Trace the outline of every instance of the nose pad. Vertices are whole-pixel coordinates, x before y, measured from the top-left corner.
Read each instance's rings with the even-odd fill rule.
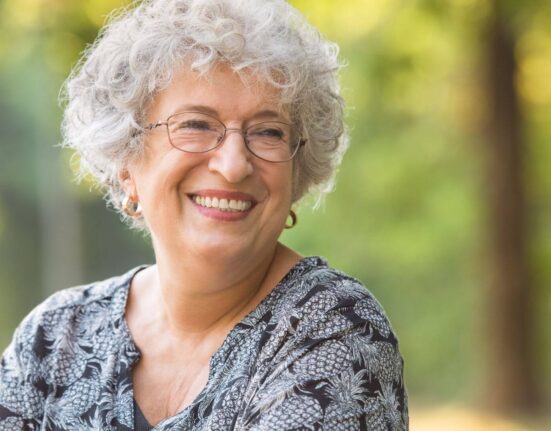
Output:
[[[253,170],[251,159],[252,155],[248,149],[245,142],[245,136],[243,130],[239,129],[227,129],[220,145],[213,153],[209,161],[209,170],[220,173],[228,182],[237,183],[241,181],[251,174]],[[241,135],[241,139],[234,138],[231,133],[236,132]]]

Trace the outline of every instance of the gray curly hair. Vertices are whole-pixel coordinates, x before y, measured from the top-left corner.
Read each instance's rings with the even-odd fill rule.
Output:
[[[308,141],[295,158],[293,178],[293,203],[297,202],[308,193],[316,193],[319,201],[323,194],[332,189],[334,176],[348,142],[343,119],[344,104],[340,93],[338,74],[341,64],[338,58],[338,46],[324,39],[316,29],[307,23],[304,17],[284,0],[145,0],[113,15],[96,40],[85,52],[63,87],[60,101],[65,105],[62,129],[64,146],[74,149],[79,156],[81,177],[91,175],[107,190],[106,196],[113,206],[121,212],[124,195],[118,180],[119,171],[130,161],[141,156],[143,148],[143,123],[148,108],[156,92],[168,86],[177,67],[184,65],[205,74],[219,63],[229,64],[236,73],[247,71],[278,89],[281,96],[281,103],[288,107],[295,131]]]

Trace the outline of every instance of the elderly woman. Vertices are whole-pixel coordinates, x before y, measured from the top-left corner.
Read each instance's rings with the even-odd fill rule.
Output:
[[[106,188],[111,202],[133,226],[143,229],[151,236],[156,262],[107,280],[60,291],[32,311],[22,322],[2,359],[0,371],[0,430],[7,430],[309,430],[407,430],[407,398],[398,341],[380,304],[360,282],[334,269],[321,257],[303,257],[277,241],[283,229],[297,223],[293,208],[308,192],[325,192],[346,146],[342,100],[339,94],[337,46],[324,40],[297,11],[282,0],[149,0],[113,19],[86,53],[66,85],[67,104],[63,129],[65,144],[79,153],[84,173],[91,174]]]

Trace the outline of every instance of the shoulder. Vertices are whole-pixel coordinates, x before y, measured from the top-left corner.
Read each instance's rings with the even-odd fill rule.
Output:
[[[120,277],[114,277],[103,281],[61,290],[52,295],[37,306],[24,318],[15,331],[12,341],[3,353],[0,362],[0,428],[8,423],[17,424],[17,429],[24,425],[38,427],[44,412],[44,404],[52,385],[57,387],[66,386],[77,381],[85,373],[86,359],[93,354],[101,360],[108,344],[105,340],[112,341],[112,313],[116,310],[117,300],[124,307],[124,287],[138,268]]]
[[[397,338],[382,306],[360,281],[328,266],[323,259],[309,257],[306,264],[302,262],[298,272],[288,278],[267,331],[270,335],[262,347],[258,369],[259,381],[263,382],[248,405],[243,420],[248,430],[261,431],[275,429],[288,430],[307,425],[309,429],[389,429],[399,431],[407,429],[407,393],[403,380],[403,360],[399,351]]]
[[[12,344],[15,352],[24,357],[30,356],[25,351],[32,349],[34,353],[40,355],[40,350],[57,338],[60,334],[70,333],[77,334],[77,328],[87,325],[92,321],[102,320],[107,322],[117,307],[124,307],[123,303],[125,296],[124,289],[134,273],[138,271],[140,267],[133,269],[122,275],[84,285],[64,289],[54,293],[33,309],[22,321],[16,329]]]
[[[370,378],[375,377],[380,380],[401,380],[403,361],[399,352],[398,339],[382,306],[370,291],[358,280],[331,267],[322,258],[308,258],[299,264],[298,273],[292,274],[285,280],[286,284],[272,310],[271,318],[266,328],[267,336],[261,345],[259,359],[268,373],[271,369],[278,370],[279,366],[286,367],[295,364],[288,369],[296,371],[300,368],[308,368],[306,375],[321,377],[328,377],[364,362],[365,358],[378,364],[369,369]],[[323,372],[322,363],[328,360],[332,364]],[[296,377],[302,379],[298,371]]]
[[[28,324],[33,323],[48,322],[53,323],[59,320],[63,320],[63,316],[88,309],[94,309],[96,304],[109,302],[113,300],[118,291],[125,288],[132,277],[141,267],[133,269],[122,275],[99,281],[63,289],[54,293],[33,309],[26,318],[21,322]]]
[[[292,314],[301,320],[303,325],[318,325],[323,324],[336,330],[340,327],[356,327],[369,325],[378,337],[395,341],[395,335],[387,315],[383,307],[370,290],[359,280],[328,265],[324,259],[319,257],[309,257],[304,260],[294,277],[291,277],[291,284],[282,299],[280,304],[281,316]]]

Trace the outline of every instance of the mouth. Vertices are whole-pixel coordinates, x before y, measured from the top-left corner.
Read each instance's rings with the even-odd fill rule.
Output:
[[[214,196],[210,196],[190,195],[191,199],[198,205],[205,208],[211,208],[216,209],[223,212],[244,212],[250,209],[254,205],[253,201],[247,200],[238,200],[234,199],[220,198]]]
[[[201,209],[210,213],[214,212],[231,213],[248,213],[257,203],[253,196],[245,193],[216,190],[202,190],[188,195],[189,198]]]

